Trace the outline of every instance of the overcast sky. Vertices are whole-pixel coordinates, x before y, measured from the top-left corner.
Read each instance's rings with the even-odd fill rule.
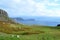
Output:
[[[7,11],[10,17],[14,17],[13,16],[15,17],[20,16],[43,16],[56,17],[60,17],[60,0],[0,0],[0,9],[3,9]]]

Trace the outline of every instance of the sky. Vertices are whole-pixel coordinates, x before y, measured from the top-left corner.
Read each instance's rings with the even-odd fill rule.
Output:
[[[0,0],[0,9],[2,9],[6,11],[7,11],[7,12],[10,17],[14,17],[25,16],[42,16],[55,17],[60,17],[60,0]]]

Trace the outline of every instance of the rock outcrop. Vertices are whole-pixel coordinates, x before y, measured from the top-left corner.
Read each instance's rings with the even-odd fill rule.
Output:
[[[14,22],[16,21],[8,17],[8,13],[4,10],[0,9],[0,22],[12,23],[16,23],[18,22]]]
[[[60,24],[56,25],[59,26],[60,26]]]
[[[0,10],[0,21],[8,21],[7,18],[8,20],[8,15],[6,11],[1,9]]]

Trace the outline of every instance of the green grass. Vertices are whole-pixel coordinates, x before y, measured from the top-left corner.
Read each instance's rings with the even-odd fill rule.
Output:
[[[34,25],[30,26],[19,24],[15,24],[9,23],[11,24],[6,23],[4,24],[0,23],[0,40],[60,40],[60,27],[54,27],[46,26],[42,26]],[[17,38],[17,35],[19,35],[19,38]],[[14,37],[11,36],[14,35]]]
[[[21,37],[17,38],[16,36],[12,37],[12,36],[7,34],[7,35],[0,36],[0,40],[60,40],[60,36],[58,35],[46,34],[37,34],[33,35],[35,34],[31,35],[18,35]]]

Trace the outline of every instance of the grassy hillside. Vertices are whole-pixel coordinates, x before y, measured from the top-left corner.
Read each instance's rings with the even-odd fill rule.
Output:
[[[32,25],[34,26],[29,26],[21,24],[17,24],[16,22],[16,24],[8,22],[5,22],[1,21],[0,24],[0,40],[60,40],[60,28],[59,27],[55,27],[43,26],[37,26],[35,25],[36,26]]]

